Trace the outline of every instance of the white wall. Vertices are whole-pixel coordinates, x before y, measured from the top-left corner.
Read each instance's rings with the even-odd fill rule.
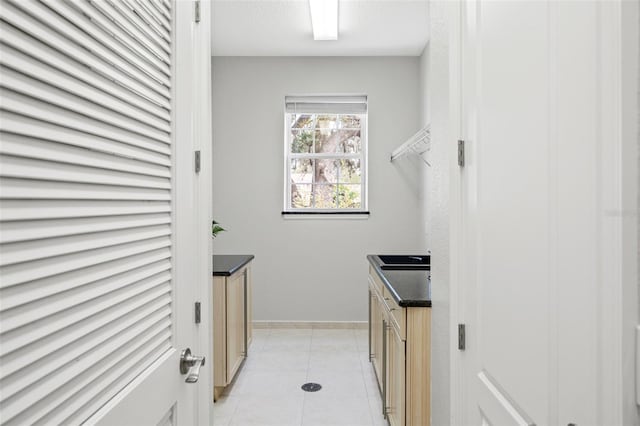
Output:
[[[640,300],[638,291],[640,259],[639,243],[640,239],[640,216],[639,212],[640,200],[640,173],[640,122],[639,95],[640,79],[639,67],[640,58],[639,31],[640,7],[638,3],[629,1],[622,4],[622,74],[623,114],[622,118],[623,128],[623,151],[622,156],[623,178],[623,216],[623,280],[625,284],[623,291],[624,308],[623,313],[623,371],[633,372],[635,368],[635,326],[640,323]],[[640,411],[636,403],[636,392],[640,392],[635,386],[635,374],[625,374],[623,386],[624,400],[623,414],[625,425],[640,424]]]
[[[213,178],[214,218],[229,230],[214,240],[214,254],[254,254],[254,319],[260,321],[367,321],[367,253],[414,253],[423,251],[424,243],[419,228],[419,162],[409,159],[393,164],[388,160],[390,152],[419,129],[418,57],[369,57],[347,58],[319,57],[213,57]],[[283,104],[285,94],[366,93],[369,100],[369,219],[283,219]]]
[[[427,44],[424,49],[419,58],[419,85],[420,107],[420,125],[423,127],[430,123],[429,110],[429,101],[430,97],[429,90],[429,71],[430,61],[429,44]],[[419,193],[420,203],[420,230],[423,237],[423,241],[428,245],[427,232],[427,207],[428,189],[427,185],[428,167],[420,167],[420,189]],[[426,160],[430,162],[429,153],[423,154]]]

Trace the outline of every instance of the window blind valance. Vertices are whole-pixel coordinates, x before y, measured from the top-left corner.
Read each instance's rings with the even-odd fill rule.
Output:
[[[306,96],[285,96],[285,111],[288,113],[317,113],[350,114],[363,114],[367,113],[367,95],[324,95],[314,96],[308,95]]]

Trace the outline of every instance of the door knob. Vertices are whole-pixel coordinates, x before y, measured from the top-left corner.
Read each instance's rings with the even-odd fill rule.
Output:
[[[193,356],[191,353],[190,348],[187,348],[182,351],[180,359],[180,370],[181,374],[188,374],[184,382],[190,383],[194,383],[198,381],[200,369],[201,366],[205,365],[205,357],[201,356]]]

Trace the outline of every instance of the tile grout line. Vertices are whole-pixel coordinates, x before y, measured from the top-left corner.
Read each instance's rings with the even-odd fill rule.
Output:
[[[362,378],[365,388],[365,392],[367,400],[367,405],[369,408],[369,412],[370,422],[372,426],[375,426],[376,423],[373,416],[374,409],[371,405],[369,391],[367,383],[367,379],[365,375],[365,368],[370,367],[368,364],[362,365],[362,361],[360,358],[361,374]],[[358,351],[360,351],[360,347],[358,343],[358,338],[354,330],[354,337]],[[367,359],[370,355],[367,352]]]
[[[308,354],[306,374],[306,381],[304,382],[309,382],[310,364],[312,347],[313,345],[314,332],[312,327],[311,332],[311,334]],[[308,396],[305,391],[303,395],[302,404],[302,409],[301,414],[300,425],[303,426],[304,424],[304,412],[306,400]]]
[[[232,425],[234,422],[234,418],[237,412],[238,408],[240,404],[240,400],[239,398],[233,410],[233,412],[229,418],[229,420],[228,425]],[[228,398],[230,396],[227,396],[224,398]],[[215,419],[215,416],[214,417]]]
[[[306,360],[306,367],[304,374],[298,377],[305,377],[306,382],[313,380],[310,375],[311,369],[311,357],[314,344],[319,346],[320,350],[319,352],[321,359],[323,351],[330,353],[335,352],[328,349],[326,345],[330,348],[335,346],[337,353],[341,343],[355,348],[358,362],[357,364],[361,371],[354,377],[358,377],[364,387],[364,391],[365,405],[362,407],[367,407],[369,415],[361,419],[372,426],[380,425],[374,417],[374,408],[371,403],[372,399],[368,384],[366,368],[372,368],[367,361],[368,356],[364,356],[367,352],[364,342],[360,343],[363,337],[358,330],[341,330],[344,334],[337,333],[335,338],[331,332],[327,335],[322,331],[317,331],[313,329],[309,329],[309,345],[306,351],[307,360],[302,359],[301,367]],[[229,417],[229,424],[234,424],[242,418],[240,406],[246,402],[247,395],[226,395],[236,399],[236,403]],[[278,339],[285,336],[274,335],[273,331],[270,327],[265,334],[260,336],[263,343],[262,347],[254,349],[253,353],[267,353],[269,344],[274,344],[273,339]],[[299,425],[302,426],[305,424],[305,409],[311,409],[312,401],[311,396],[304,392],[301,402]],[[330,374],[336,374],[339,376],[346,372],[346,370],[335,371],[331,370],[326,370]],[[253,372],[264,371],[255,364]],[[323,375],[321,374],[316,378],[322,380]],[[282,367],[277,370],[282,373]],[[271,367],[267,370],[271,371]],[[301,382],[298,386],[302,386]]]
[[[232,414],[230,415],[228,425],[230,426],[235,423],[235,417],[238,411],[240,405],[243,399],[243,395],[242,394],[235,396],[229,395],[225,395],[224,398],[229,398],[230,396],[233,398],[238,398]],[[266,340],[262,343],[262,347],[253,350],[254,354],[257,351],[261,352],[265,345],[271,334],[271,330],[269,329],[265,336],[262,337]],[[240,378],[238,377],[234,378],[234,381]],[[252,344],[253,346],[253,341]],[[246,364],[246,359],[245,362]],[[214,417],[215,419],[215,414]]]

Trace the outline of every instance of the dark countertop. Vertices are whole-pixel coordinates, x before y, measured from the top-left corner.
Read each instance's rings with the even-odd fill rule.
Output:
[[[431,290],[430,271],[418,270],[382,270],[373,255],[368,255],[367,258],[369,262],[374,268],[380,278],[394,298],[400,307],[431,307]]]
[[[254,259],[254,255],[213,255],[213,276],[230,276],[248,263]]]

